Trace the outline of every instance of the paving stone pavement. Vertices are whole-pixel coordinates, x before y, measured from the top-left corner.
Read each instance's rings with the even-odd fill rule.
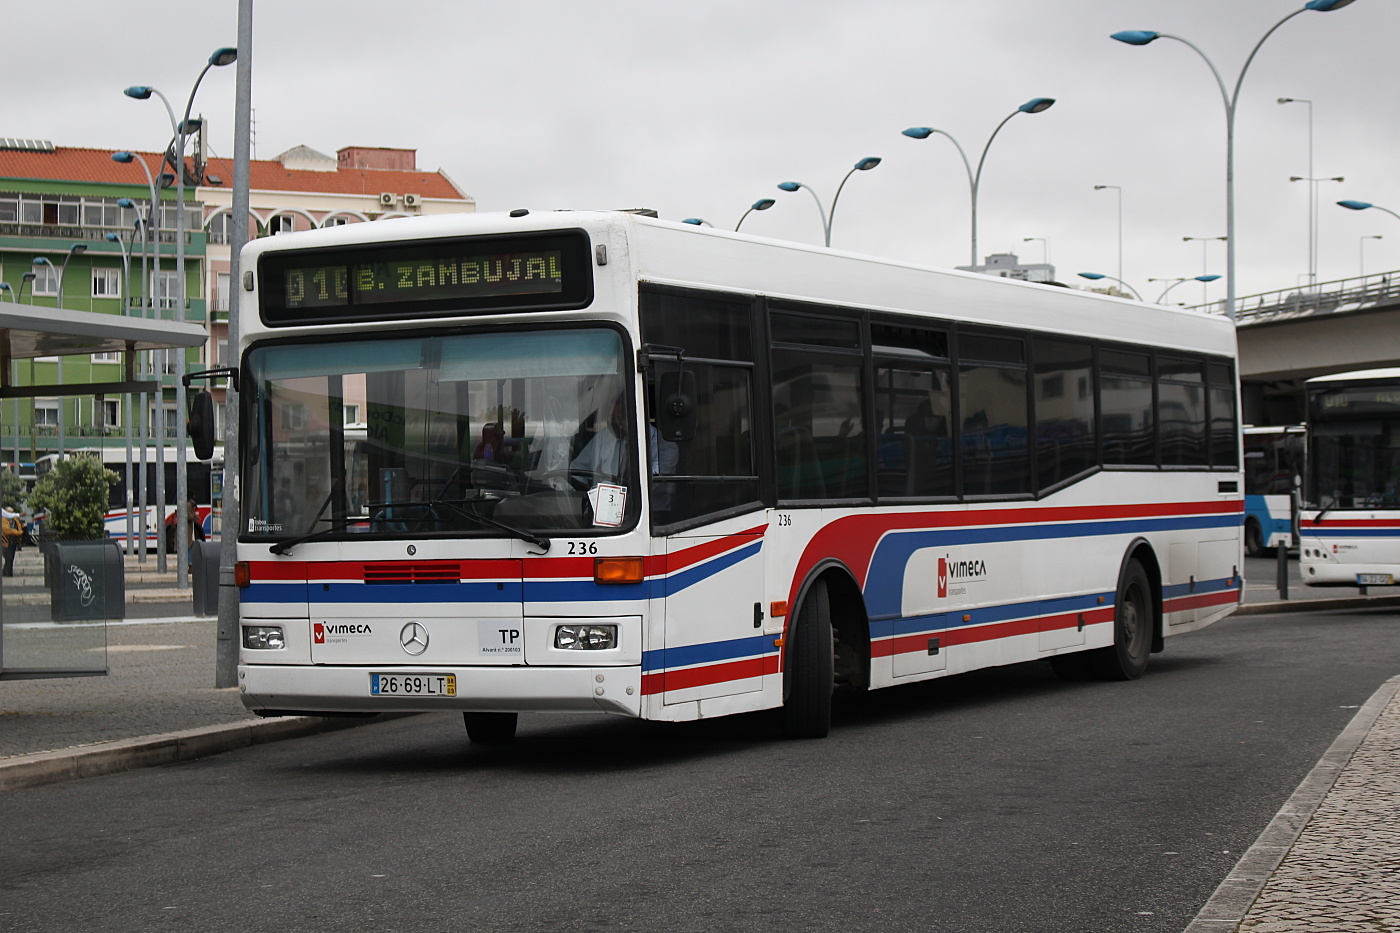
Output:
[[[1392,684],[1392,696],[1245,916],[1237,928],[1242,933],[1368,933],[1400,931],[1400,696]]]

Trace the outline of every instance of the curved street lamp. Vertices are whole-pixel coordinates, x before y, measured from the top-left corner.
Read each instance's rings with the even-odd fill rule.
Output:
[[[734,229],[737,232],[742,224],[749,214],[755,211],[764,211],[774,206],[776,200],[769,198],[764,198],[756,201],[746,210],[737,223]]]
[[[1195,281],[1207,283],[1220,279],[1221,275],[1210,274],[1190,277],[1158,278],[1148,278],[1148,282],[1171,282],[1157,299],[1155,303],[1161,304],[1168,293],[1177,286],[1187,281]]]
[[[1131,286],[1120,278],[1096,272],[1081,272],[1077,274],[1084,278],[1095,281],[1106,279],[1117,283],[1121,286],[1129,290],[1138,301],[1142,301],[1141,295]]]
[[[176,140],[171,167],[175,172],[177,180],[176,266],[176,321],[185,320],[186,289],[185,272],[185,183],[184,154],[188,133],[201,125],[200,121],[192,121],[190,115],[198,87],[210,69],[229,65],[237,60],[237,48],[223,47],[212,52],[192,86],[182,119],[177,121],[168,100],[153,86],[132,86],[123,91],[128,96],[140,101],[156,95],[165,105]],[[188,556],[184,553],[188,546],[184,541],[188,520],[188,484],[184,438],[177,432],[176,444],[177,466],[176,474],[177,488],[176,514],[178,551],[177,558],[177,586],[183,589],[188,585]],[[177,411],[183,413],[186,407],[183,377],[185,372],[185,350],[177,350],[176,356],[175,390]],[[160,570],[164,572],[164,546],[158,548]],[[158,459],[162,457],[163,438],[157,447]],[[163,424],[157,426],[163,436]],[[163,482],[158,484],[158,489],[163,489]]]
[[[708,226],[713,227],[713,224],[702,218],[697,218],[693,217],[684,219],[682,223],[700,226]]]
[[[1231,320],[1235,320],[1235,300],[1237,287],[1236,264],[1237,245],[1235,231],[1234,154],[1234,128],[1236,109],[1243,80],[1251,64],[1263,43],[1286,22],[1306,11],[1329,12],[1349,5],[1355,0],[1310,0],[1304,6],[1275,23],[1254,46],[1250,52],[1238,76],[1232,93],[1228,91],[1218,69],[1199,47],[1183,37],[1149,30],[1126,30],[1112,34],[1111,38],[1129,45],[1138,46],[1147,45],[1159,38],[1172,39],[1188,46],[1206,62],[1217,82],[1225,105],[1227,136],[1226,171],[1227,280],[1226,315]]]
[[[1055,98],[1032,98],[1002,119],[984,145],[975,173],[963,148],[956,138],[944,130],[932,127],[912,127],[901,131],[902,135],[921,140],[933,135],[942,135],[952,141],[963,161],[970,187],[971,207],[971,266],[975,269],[978,264],[978,240],[977,207],[981,176],[988,150],[1003,126],[1011,119],[1021,113],[1034,114],[1043,112],[1053,106]]]
[[[800,189],[807,189],[817,203],[824,230],[824,245],[830,248],[832,226],[837,203],[846,182],[856,171],[867,171],[876,167],[882,161],[881,157],[865,157],[857,162],[844,176],[833,199],[830,214],[827,213],[814,189],[802,182],[788,181],[777,184],[780,190],[794,192]]]
[[[1374,209],[1400,219],[1400,214],[1387,208],[1368,202],[1353,200],[1343,200],[1336,202],[1339,206],[1347,209],[1356,211]]]

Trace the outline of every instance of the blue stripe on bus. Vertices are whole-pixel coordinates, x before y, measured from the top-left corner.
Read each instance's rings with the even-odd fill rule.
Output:
[[[759,656],[775,652],[774,635],[758,635],[733,640],[652,650],[643,653],[642,664],[644,672],[649,672],[730,661]]]
[[[1371,528],[1331,528],[1311,529],[1305,526],[1300,529],[1300,535],[1322,539],[1335,537],[1354,538],[1374,537],[1379,538],[1391,538],[1400,537],[1400,528],[1387,528],[1383,527]]]
[[[1134,519],[1057,524],[938,529],[893,533],[883,538],[877,546],[867,577],[865,591],[868,614],[873,619],[897,618],[902,614],[900,605],[907,565],[915,552],[930,548],[1138,533],[1153,531],[1238,527],[1241,519],[1236,513],[1182,518]]]
[[[1113,606],[1115,593],[1091,594],[1083,596],[1030,601],[969,609],[953,608],[923,615],[870,620],[871,639],[890,638],[929,631],[968,627],[999,622],[1107,608]],[[967,622],[961,621],[964,615],[972,617]],[[945,621],[939,622],[940,617],[945,617]]]

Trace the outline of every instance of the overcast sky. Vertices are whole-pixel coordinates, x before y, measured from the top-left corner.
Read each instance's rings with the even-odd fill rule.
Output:
[[[1179,41],[1134,48],[1107,38],[1120,29],[1150,29],[1187,38],[1211,58],[1231,89],[1250,50],[1267,30],[1306,0],[515,0],[505,3],[474,0],[254,0],[253,82],[257,158],[269,158],[300,143],[329,154],[346,145],[415,148],[420,168],[442,169],[485,210],[651,207],[670,220],[698,216],[731,230],[749,204],[764,196],[779,203],[743,221],[746,233],[819,243],[823,230],[808,192],[780,193],[776,183],[793,179],[810,185],[828,206],[843,175],[863,156],[881,156],[882,165],[849,179],[833,224],[833,247],[949,267],[969,259],[969,184],[955,147],[943,136],[916,142],[899,134],[906,126],[935,126],[956,136],[974,163],[1000,120],[1031,97],[1055,97],[1053,109],[1009,121],[986,157],[979,200],[980,253],[1013,251],[1032,263],[1048,254],[1061,280],[1081,283],[1079,271],[1118,272],[1117,192],[1095,184],[1122,186],[1124,278],[1151,300],[1165,287],[1146,280],[1224,272],[1225,244],[1182,240],[1225,235],[1225,124],[1223,99],[1204,60]],[[1345,212],[1334,201],[1349,197],[1400,210],[1399,2],[1358,0],[1343,10],[1299,14],[1264,43],[1243,84],[1236,124],[1240,296],[1299,285],[1308,271],[1308,188],[1288,177],[1309,174],[1308,105],[1276,103],[1280,96],[1313,100],[1313,175],[1347,180],[1319,183],[1319,278],[1357,276],[1363,252],[1367,272],[1400,269],[1400,221],[1377,211]],[[11,34],[0,63],[6,97],[0,136],[48,139],[61,146],[158,150],[170,134],[164,107],[123,97],[128,85],[152,84],[180,103],[213,49],[237,43],[237,0],[161,0],[135,6],[94,0],[48,0],[45,31]],[[235,68],[207,74],[195,106],[210,121],[214,154],[231,156]],[[1225,283],[1180,285],[1171,300],[1223,299]]]

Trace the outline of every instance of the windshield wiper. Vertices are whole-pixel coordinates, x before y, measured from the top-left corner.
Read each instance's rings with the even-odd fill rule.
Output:
[[[541,549],[541,553],[548,553],[551,543],[549,539],[510,525],[494,518],[482,515],[462,507],[460,503],[446,500],[440,500],[427,505],[439,505],[448,507],[455,513],[483,526],[495,528]],[[463,500],[462,503],[488,501],[485,497],[475,499]]]
[[[312,531],[277,542],[269,548],[271,553],[280,555],[288,552],[297,545],[328,536],[356,524],[367,520],[366,516],[354,516],[339,520],[326,520],[332,523],[327,527]],[[312,521],[320,521],[319,513],[317,519]]]

